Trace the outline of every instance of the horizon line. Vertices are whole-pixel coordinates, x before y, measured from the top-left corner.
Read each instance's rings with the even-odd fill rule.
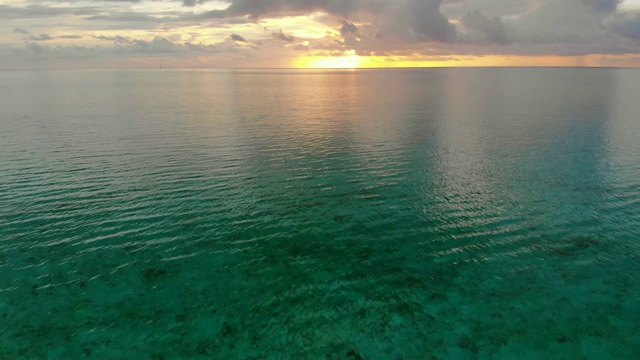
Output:
[[[202,67],[160,66],[134,66],[112,67],[45,67],[23,68],[0,68],[0,71],[35,71],[58,70],[158,70],[162,69],[179,70],[299,70],[303,71],[308,70],[320,70],[324,71],[331,70],[421,70],[448,69],[516,69],[520,68],[525,69],[540,69],[544,68],[555,69],[569,68],[576,69],[640,69],[640,66],[591,66],[561,65],[537,65],[515,66],[487,65],[485,66],[425,66],[403,67],[311,67],[307,68],[295,67]]]

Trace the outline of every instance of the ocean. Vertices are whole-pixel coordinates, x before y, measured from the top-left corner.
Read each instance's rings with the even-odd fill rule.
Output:
[[[560,68],[393,69],[389,70],[191,70],[168,69],[0,71],[0,358],[280,359],[636,359],[640,353],[640,70]]]

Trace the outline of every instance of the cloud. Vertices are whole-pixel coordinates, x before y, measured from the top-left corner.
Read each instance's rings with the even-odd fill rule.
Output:
[[[46,34],[41,34],[38,36],[29,36],[29,39],[35,41],[46,41],[53,40],[54,38]]]
[[[139,54],[157,54],[174,53],[179,51],[180,47],[169,40],[163,37],[157,36],[153,40],[149,41],[138,39],[131,41],[131,45],[125,48],[127,52],[131,52]]]
[[[247,40],[245,38],[240,35],[236,34],[231,34],[230,37],[233,40],[239,42],[247,42]]]
[[[27,43],[25,46],[25,48],[29,51],[31,51],[39,54],[44,52],[45,50],[46,49],[42,46],[36,43]]]
[[[183,5],[186,6],[191,7],[205,3],[208,0],[183,0]]]
[[[230,38],[216,44],[207,44],[186,42],[182,44],[171,41],[163,37],[156,37],[152,40],[138,39],[133,38],[128,40],[128,43],[114,43],[104,46],[88,46],[76,45],[72,46],[50,45],[43,45],[33,42],[24,43],[22,47],[13,49],[2,58],[0,64],[6,64],[6,60],[13,60],[16,68],[31,67],[38,67],[44,64],[56,64],[53,66],[64,66],[73,62],[92,66],[98,64],[121,63],[121,61],[134,62],[142,65],[147,64],[169,64],[181,61],[186,61],[196,66],[217,65],[228,67],[238,66],[243,60],[250,59],[248,55],[253,49],[239,46]]]
[[[318,11],[325,11],[329,13],[345,17],[365,9],[371,10],[379,7],[390,1],[378,0],[352,0],[348,1],[330,0],[224,0],[221,1],[230,4],[225,10],[214,10],[204,13],[202,17],[217,18],[248,16],[252,18],[260,18],[280,14],[306,14]]]
[[[128,38],[121,36],[118,35],[114,36],[94,35],[93,38],[101,40],[105,40],[115,42],[113,43],[117,45],[120,44],[130,44],[131,42]]]
[[[99,20],[109,22],[122,22],[137,23],[141,26],[152,26],[154,25],[149,23],[166,23],[180,21],[182,16],[184,16],[184,12],[172,11],[145,11],[141,10],[135,11],[131,11],[130,9],[118,10],[113,9],[113,10],[83,14],[89,16],[85,18],[86,20],[93,21]]]
[[[527,13],[531,11],[541,4],[545,0],[508,0],[508,2],[504,0],[447,0],[443,2],[441,10],[449,19],[458,19],[468,12],[478,11],[484,14],[488,14],[492,17],[495,16],[503,18],[518,16]]]
[[[615,11],[617,7],[621,2],[621,0],[580,0],[587,6],[598,12],[605,13],[609,13]]]
[[[460,55],[574,55],[640,53],[640,13],[618,0],[215,0],[10,0],[0,3],[0,21],[14,33],[25,35],[8,37],[3,49],[16,49],[18,55],[60,58],[74,54],[80,57],[151,56],[165,54],[179,58],[207,54],[236,54],[239,58],[285,58],[282,53],[291,54],[297,51],[338,55],[353,53],[363,56],[372,54],[391,57],[424,54],[431,56],[454,57]],[[40,35],[32,35],[25,29],[37,29]]]
[[[433,41],[450,42],[456,39],[456,28],[440,11],[441,0],[354,0],[348,1],[326,0],[225,0],[229,5],[225,10],[213,10],[200,14],[195,18],[200,20],[218,18],[249,17],[255,19],[293,15],[302,15],[321,11],[345,19],[361,16],[373,16],[383,30],[393,37],[400,38],[410,42],[427,41]]]
[[[603,4],[595,5],[591,2],[587,3],[586,0],[548,0],[543,2],[534,10],[519,17],[517,21],[511,22],[511,32],[510,36],[513,43],[520,44],[536,45],[538,47],[548,46],[547,50],[554,50],[559,54],[580,52],[581,53],[589,52],[589,45],[593,45],[593,51],[606,44],[613,45],[619,44],[621,39],[605,28],[603,24],[606,14],[601,11]]]
[[[614,18],[609,25],[611,30],[628,38],[640,41],[640,13],[637,13],[633,15],[621,15]]]
[[[29,5],[25,7],[16,7],[0,4],[0,19],[19,19],[40,18],[53,17],[63,15],[73,14],[74,10],[75,9],[62,7],[53,7],[42,5]]]
[[[388,31],[394,34],[400,34],[403,39],[413,42],[435,41],[440,42],[454,42],[457,38],[457,31],[455,27],[440,11],[441,0],[407,0],[395,2],[396,7],[392,18],[386,19],[387,23],[391,25],[391,29],[383,27],[384,31]]]
[[[471,32],[469,35],[474,42],[482,42],[506,44],[510,40],[506,28],[499,17],[494,17],[490,19],[478,11],[475,11],[466,13],[461,19],[461,23]]]
[[[287,42],[293,42],[296,40],[295,36],[294,36],[290,34],[285,34],[280,28],[280,30],[276,32],[272,32],[272,37],[274,37],[276,39],[281,40]]]
[[[25,51],[40,54],[47,53],[48,55],[60,57],[65,56],[71,57],[79,55],[81,53],[86,56],[88,52],[98,55],[108,55],[112,56],[117,55],[142,54],[146,55],[167,54],[185,52],[186,46],[174,43],[166,38],[158,36],[151,40],[137,39],[126,39],[120,36],[116,36],[113,45],[108,47],[82,47],[74,46],[68,47],[56,46],[54,47],[42,46],[35,43],[27,43],[25,46]]]
[[[26,29],[22,28],[14,28],[13,32],[15,33],[24,34],[30,34]]]
[[[358,27],[354,24],[343,20],[342,22],[341,20],[342,26],[340,29],[340,32],[343,37],[349,35],[347,34],[356,35],[358,34]]]

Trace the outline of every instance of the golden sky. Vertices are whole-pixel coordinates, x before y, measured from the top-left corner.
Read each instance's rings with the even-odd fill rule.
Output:
[[[441,66],[640,66],[640,0],[519,0],[229,0],[219,1],[197,0],[50,0],[0,0],[0,68],[150,67],[285,68],[289,67],[322,68],[432,67]]]

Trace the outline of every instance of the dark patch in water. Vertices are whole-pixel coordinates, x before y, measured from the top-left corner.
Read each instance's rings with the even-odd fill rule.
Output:
[[[306,208],[317,207],[324,206],[326,203],[322,201],[316,201],[318,202],[304,203],[301,205]]]
[[[479,350],[477,345],[472,339],[465,335],[458,340],[458,345],[460,348],[468,350],[475,354],[477,354]]]
[[[588,248],[599,244],[599,241],[595,239],[587,237],[576,237],[569,240],[569,242],[577,248],[581,250],[587,249]]]
[[[574,255],[579,251],[588,249],[593,246],[597,246],[599,243],[599,241],[595,239],[587,237],[573,237],[564,242],[560,243],[556,245],[550,250],[552,254],[559,256],[566,257]]]
[[[232,335],[235,333],[236,329],[227,323],[225,322],[223,325],[223,326],[220,333],[223,337],[227,337]]]
[[[348,217],[346,216],[341,215],[337,215],[333,217],[333,220],[337,222],[344,222],[346,221]]]
[[[569,340],[568,339],[567,337],[563,335],[564,336],[559,337],[557,340],[558,343],[565,343]]]
[[[363,357],[354,350],[353,349],[348,352],[347,353],[346,355],[348,359],[360,360],[364,360],[365,358]]]
[[[167,274],[167,271],[162,269],[150,268],[146,268],[142,273],[143,277],[145,281],[150,282],[155,281],[164,276]]]
[[[573,255],[573,252],[569,250],[562,248],[555,248],[550,252],[555,255],[565,257]]]

